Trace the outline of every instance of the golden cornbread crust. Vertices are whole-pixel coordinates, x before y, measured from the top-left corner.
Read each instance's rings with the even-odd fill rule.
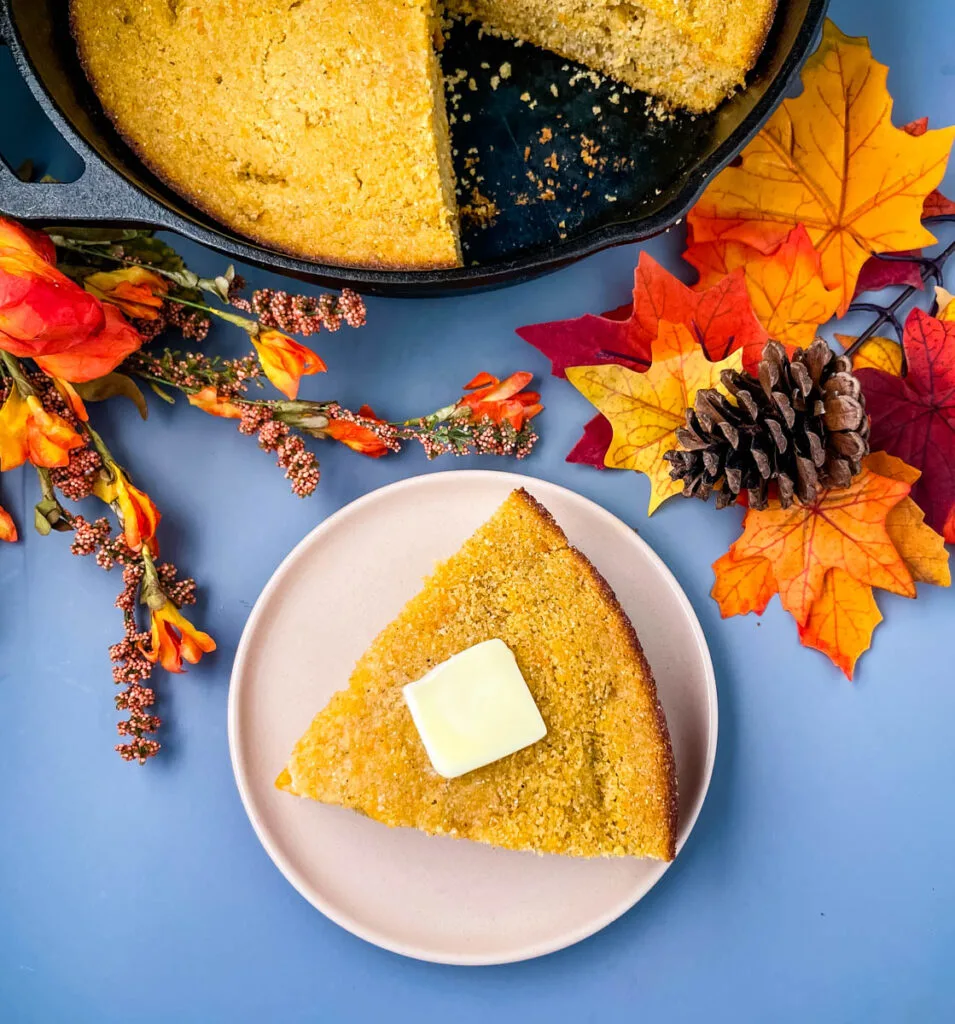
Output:
[[[336,692],[302,737],[275,785],[291,793],[354,809],[390,826],[408,826],[512,849],[585,856],[651,856],[666,860],[674,858],[677,828],[677,794],[674,762],[666,723],[651,672],[634,631],[608,584],[583,554],[573,547],[550,514],[524,490],[514,491],[497,512],[452,557],[440,565],[393,622],[382,631],[356,665],[347,689]],[[546,738],[506,758],[455,779],[446,780],[433,771],[400,689],[451,655],[495,636],[512,649],[548,728]]]
[[[461,265],[454,182],[440,68],[432,44],[435,15],[433,0],[302,0],[282,4],[264,0],[70,0],[71,23],[83,67],[109,118],[140,159],[160,178],[196,206],[235,231],[275,250],[332,264],[386,268],[441,268]]]

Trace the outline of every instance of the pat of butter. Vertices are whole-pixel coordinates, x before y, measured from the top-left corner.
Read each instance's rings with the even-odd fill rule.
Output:
[[[498,638],[477,644],[455,655],[433,669],[422,678],[403,687],[403,694],[433,767],[444,778],[454,778],[503,758],[536,742],[547,734],[545,724],[510,649]]]

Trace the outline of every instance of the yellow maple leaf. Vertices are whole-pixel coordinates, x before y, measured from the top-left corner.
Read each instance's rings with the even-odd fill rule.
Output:
[[[906,497],[890,511],[886,519],[886,529],[915,581],[924,582],[946,587],[951,584],[949,557],[943,537],[924,522],[925,514],[912,498]],[[869,454],[865,463],[867,469],[880,475],[912,485],[921,477],[920,471],[901,460],[882,451]]]
[[[898,342],[884,337],[871,337],[861,344],[852,357],[853,370],[864,368],[874,368],[901,377],[903,365],[902,347]],[[835,338],[845,350],[857,339],[853,336],[836,333]]]
[[[943,321],[950,321],[955,320],[955,297],[944,288],[940,286],[936,286],[935,292],[938,309],[936,316],[937,319]]]
[[[770,337],[783,343],[789,352],[796,347],[808,347],[815,338],[818,326],[825,323],[833,316],[840,299],[838,291],[827,289],[821,274],[820,258],[805,228],[799,224],[772,253],[765,254],[742,242],[730,241],[695,243],[688,248],[683,257],[700,272],[698,287],[708,288],[737,268],[742,268],[753,310]]]
[[[675,430],[685,424],[686,411],[692,404],[697,391],[704,388],[718,388],[725,393],[718,378],[723,369],[742,370],[742,352],[736,351],[721,362],[710,362],[685,325],[661,321],[658,335],[651,345],[651,365],[644,373],[638,373],[616,364],[567,368],[568,380],[612,423],[613,437],[605,459],[606,466],[643,472],[650,478],[651,488],[648,514],[652,514],[664,500],[682,491],[682,482],[670,479],[670,467],[663,457],[664,453],[678,446]]]
[[[806,63],[802,76],[804,91],[798,97],[785,101],[743,153],[740,165],[724,169],[708,187],[688,218],[695,242],[739,241],[770,253],[796,224],[803,223],[820,255],[825,285],[838,292],[840,316],[846,312],[862,266],[872,253],[922,248],[936,241],[921,221],[925,198],[941,181],[955,134],[955,128],[936,129],[914,137],[891,124],[892,99],[886,88],[887,67],[873,60],[867,39],[845,36],[832,22],[827,20],[819,49]]]

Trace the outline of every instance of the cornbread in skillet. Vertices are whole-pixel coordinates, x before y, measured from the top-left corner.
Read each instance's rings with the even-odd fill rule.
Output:
[[[431,41],[436,22],[431,0],[71,0],[73,30],[85,70],[106,112],[138,155],[161,179],[219,221],[269,247],[329,263],[382,267],[444,268],[460,264],[454,182],[441,74]]]
[[[662,97],[674,105],[698,112],[712,110],[743,81],[762,49],[774,16],[776,0],[641,0],[637,3],[608,0],[448,0],[448,10],[477,20],[492,30],[530,42],[601,71],[631,86]]]
[[[654,681],[629,620],[600,574],[568,540],[547,511],[523,490],[513,492],[497,512],[448,560],[441,564],[394,621],[383,630],[357,664],[347,689],[337,692],[300,739],[276,785],[293,794],[351,808],[388,825],[476,840],[504,848],[583,856],[651,856],[669,861],[675,855],[677,795],[670,741]],[[497,637],[510,646],[548,729],[546,737],[531,746],[458,778],[444,779],[433,770],[402,695],[402,686],[422,677],[435,665],[476,643]]]

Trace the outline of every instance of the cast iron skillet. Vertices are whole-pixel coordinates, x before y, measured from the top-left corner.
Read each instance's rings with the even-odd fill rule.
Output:
[[[644,240],[678,223],[712,176],[735,156],[771,114],[814,44],[829,0],[780,0],[773,28],[747,88],[707,115],[679,114],[664,122],[647,110],[646,96],[626,93],[613,83],[594,84],[585,72],[554,54],[489,37],[479,38],[476,26],[456,26],[441,56],[446,76],[465,71],[451,102],[456,169],[467,204],[475,187],[501,209],[492,225],[464,224],[465,267],[440,271],[388,271],[335,266],[294,258],[243,239],[190,205],[149,172],[108,122],[82,72],[68,26],[68,0],[0,0],[0,37],[11,47],[17,66],[47,115],[85,163],[85,171],[75,183],[23,184],[0,159],[0,210],[14,217],[45,222],[132,222],[168,229],[243,261],[332,286],[350,285],[370,293],[414,295],[447,294],[528,279],[614,244]],[[508,79],[498,73],[506,62],[512,70]]]

